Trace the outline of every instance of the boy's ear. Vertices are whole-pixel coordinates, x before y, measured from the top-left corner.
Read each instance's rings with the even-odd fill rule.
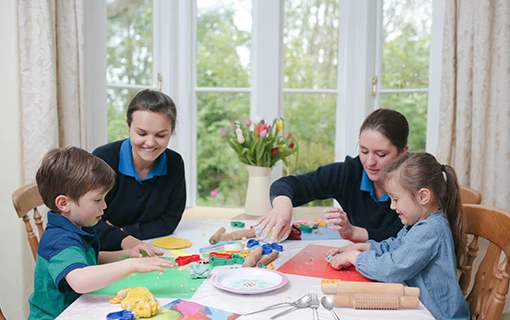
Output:
[[[67,196],[63,195],[58,195],[55,200],[55,204],[60,211],[63,212],[67,212],[70,210],[69,205],[69,201]]]
[[[422,205],[427,205],[431,200],[431,192],[430,190],[426,188],[423,188],[418,191],[418,202]]]

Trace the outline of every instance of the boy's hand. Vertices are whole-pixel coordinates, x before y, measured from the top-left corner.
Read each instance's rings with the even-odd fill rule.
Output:
[[[122,240],[121,245],[122,249],[127,251],[132,250],[137,250],[138,254],[133,255],[129,254],[128,255],[128,256],[133,257],[140,257],[147,256],[151,257],[157,255],[161,255],[165,254],[161,251],[132,236],[128,236]],[[144,255],[142,251],[146,253]]]
[[[356,250],[352,250],[347,252],[339,253],[332,257],[330,261],[330,265],[335,269],[339,270],[343,268],[348,267],[352,265],[355,265],[355,262],[356,258],[360,252]]]
[[[150,257],[146,258],[136,258],[124,260],[131,264],[134,269],[133,272],[145,273],[155,271],[166,272],[166,268],[173,268],[176,266],[175,262],[160,258],[161,257]]]
[[[370,245],[367,243],[357,243],[355,244],[354,244],[342,247],[331,249],[329,252],[329,254],[333,256],[340,253],[356,250],[357,251],[363,252],[368,250],[370,249]]]

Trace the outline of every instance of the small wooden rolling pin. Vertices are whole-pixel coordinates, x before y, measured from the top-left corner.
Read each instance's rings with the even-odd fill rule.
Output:
[[[221,237],[226,231],[227,230],[223,227],[221,227],[210,237],[209,242],[211,244],[215,244],[220,241]]]
[[[357,309],[391,310],[404,309],[415,309],[419,307],[419,300],[418,296],[399,296],[395,294],[338,294],[334,296],[334,307],[349,307]]]
[[[252,252],[246,257],[244,262],[242,265],[243,269],[245,267],[254,267],[261,258],[263,251],[262,247],[258,247],[252,250]]]
[[[242,230],[238,230],[230,233],[226,233],[222,234],[220,240],[223,241],[227,241],[240,240],[244,238],[248,238],[247,239],[256,237],[256,234],[254,229],[244,229]]]
[[[332,280],[321,280],[321,289],[324,294],[361,294],[365,293],[370,294],[395,294],[398,296],[414,296],[419,297],[420,292],[419,288],[413,287],[407,287],[399,283],[389,283],[367,282],[356,282]]]
[[[274,250],[269,254],[260,259],[261,260],[257,262],[257,267],[262,267],[266,266],[273,261],[279,256],[279,251],[275,250]]]

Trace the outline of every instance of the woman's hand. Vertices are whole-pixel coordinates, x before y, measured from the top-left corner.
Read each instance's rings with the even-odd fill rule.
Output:
[[[339,231],[339,234],[342,239],[350,240],[354,242],[363,242],[368,240],[368,232],[364,228],[353,226],[349,221],[347,214],[340,208],[333,207],[331,208],[327,208],[323,210],[324,215],[323,217],[327,224],[329,229],[335,230]]]
[[[290,231],[291,227],[292,211],[292,202],[287,196],[278,196],[273,201],[273,209],[267,214],[259,219],[255,226],[259,239],[265,239],[269,234],[271,232],[270,242],[279,242],[285,239]]]
[[[129,255],[132,257],[136,257],[147,256],[152,257],[156,255],[163,255],[163,252],[151,246],[136,238],[132,236],[127,236],[122,240],[121,245],[122,250],[136,250],[132,252],[138,252],[138,255]],[[146,252],[144,253],[141,252]]]
[[[348,267],[352,265],[355,265],[355,261],[360,252],[361,251],[355,250],[345,252],[336,254],[336,255],[331,258],[330,263],[331,267],[332,267],[337,270]]]

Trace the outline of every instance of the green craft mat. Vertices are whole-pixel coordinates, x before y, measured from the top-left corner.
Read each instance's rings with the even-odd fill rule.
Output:
[[[119,291],[124,288],[145,287],[157,298],[170,298],[191,299],[194,293],[198,289],[205,279],[193,279],[190,275],[189,270],[177,271],[181,267],[177,266],[174,268],[169,268],[166,272],[134,273],[102,289],[89,293],[92,294],[101,294],[114,296]],[[167,259],[171,261],[175,259]]]

